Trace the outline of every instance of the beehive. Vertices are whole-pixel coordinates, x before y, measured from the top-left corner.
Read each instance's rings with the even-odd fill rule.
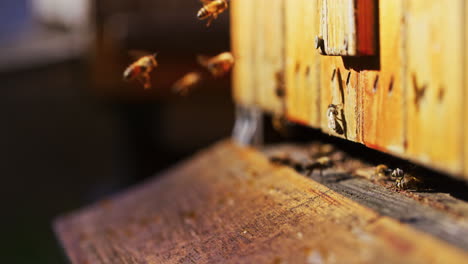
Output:
[[[321,129],[326,133],[364,144],[368,147],[393,154],[450,174],[459,178],[468,179],[468,163],[465,121],[468,115],[465,74],[467,70],[465,49],[467,45],[465,15],[468,11],[463,0],[451,0],[447,2],[431,0],[293,0],[237,0],[231,2],[231,25],[232,47],[236,62],[233,77],[234,100],[240,105],[261,107],[267,112],[286,116],[289,120],[305,125]],[[343,104],[345,133],[340,135],[329,129],[326,112],[329,104]],[[285,93],[278,92],[284,85]]]

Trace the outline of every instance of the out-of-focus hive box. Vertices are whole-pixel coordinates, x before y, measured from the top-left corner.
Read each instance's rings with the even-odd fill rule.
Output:
[[[464,0],[437,1],[432,0],[287,0],[231,0],[231,23],[232,47],[236,62],[233,78],[235,102],[245,106],[256,106],[276,115],[284,115],[291,121],[321,129],[326,133],[364,144],[369,147],[396,155],[447,173],[459,178],[468,179],[468,143],[465,123],[468,117],[466,72],[467,24],[465,20],[468,10]],[[346,126],[344,135],[339,135],[329,129],[326,112],[328,104],[343,104]]]

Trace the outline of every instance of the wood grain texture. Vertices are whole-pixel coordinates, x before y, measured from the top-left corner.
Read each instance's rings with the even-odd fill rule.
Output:
[[[337,1],[321,0],[321,6],[320,35],[324,41],[324,47],[326,55],[349,56],[357,55],[357,40],[356,29],[355,2],[354,0],[339,0]]]
[[[463,95],[464,105],[463,111],[464,117],[464,122],[462,122],[463,131],[464,135],[463,140],[464,150],[463,154],[464,164],[464,173],[463,175],[465,179],[468,179],[468,140],[466,137],[468,126],[467,127],[468,121],[468,108],[465,103],[468,103],[468,93],[467,89],[468,85],[468,17],[465,15],[462,17],[464,18],[463,25],[464,23],[463,49],[463,53],[464,61],[463,65],[464,71],[463,79],[464,83]],[[468,15],[468,4],[465,2],[463,12]]]
[[[285,1],[285,52],[286,114],[291,121],[322,129],[325,133],[363,143],[369,147],[394,154],[462,179],[468,179],[468,147],[465,123],[468,110],[465,104],[468,100],[466,89],[466,47],[466,3],[462,0],[455,0],[448,5],[434,0],[429,1],[419,0],[371,1],[373,7],[362,4],[371,0],[353,1],[342,0],[338,1],[319,0],[313,1]],[[311,38],[317,35],[325,39],[325,46],[335,42],[337,51],[344,41],[349,47],[355,45],[344,40],[346,36],[353,36],[353,29],[362,27],[353,25],[352,12],[348,13],[343,10],[355,10],[354,16],[369,13],[372,9],[380,11],[374,14],[374,20],[378,19],[378,35],[377,56],[346,57],[318,55],[319,51],[311,49]],[[329,104],[342,104],[343,100],[346,135],[340,135],[329,129],[326,111]],[[272,76],[258,77],[256,84],[272,83]],[[256,77],[256,71],[245,71],[250,74],[240,84]],[[269,111],[276,106],[265,101],[261,107]],[[241,47],[249,49],[254,55],[259,44]],[[364,32],[371,31],[371,23],[363,23]],[[269,61],[255,67],[269,67]],[[335,54],[350,54],[342,50]],[[266,46],[278,44],[264,42]],[[254,6],[256,1],[251,1],[249,6]],[[252,93],[260,89],[254,86]],[[233,15],[233,23],[238,19]],[[239,16],[239,20],[244,20],[244,16]],[[361,6],[367,7],[361,12]]]
[[[352,69],[346,69],[343,63],[342,57],[325,56],[320,57],[321,71],[321,85],[320,92],[321,102],[320,106],[321,120],[321,129],[325,132],[335,136],[358,142],[362,142],[361,131],[361,121],[359,114],[361,110],[359,82],[359,73]],[[341,105],[343,110],[339,115],[344,133],[339,134],[331,130],[328,126],[327,111],[329,104]]]
[[[448,263],[464,263],[468,257],[466,253],[441,241],[372,211],[299,174],[287,167],[274,165],[257,151],[236,146],[229,142],[224,142],[200,153],[191,159],[169,170],[158,178],[135,187],[110,199],[60,218],[54,226],[72,263],[286,263]]]
[[[286,33],[285,37],[286,57],[285,77],[286,87],[286,109],[288,118],[302,124],[312,126],[319,126],[321,116],[320,113],[320,75],[319,54],[314,48],[315,36],[318,35],[319,26],[318,0],[299,0],[295,1],[285,1],[285,23]]]
[[[403,4],[404,0],[396,0],[392,1],[380,1],[379,7],[380,11],[379,25],[380,43],[380,70],[365,70],[360,72],[359,83],[363,91],[361,101],[363,105],[362,122],[363,141],[365,145],[402,156],[405,150],[405,103],[404,79],[403,79],[405,60],[403,46],[404,39],[402,36],[403,30],[401,22],[403,18]]]
[[[235,59],[235,64],[233,68],[233,76],[232,80],[233,92],[233,97],[236,103],[247,106],[250,105],[254,105],[256,98],[257,90],[255,86],[255,76],[253,73],[253,58],[255,51],[253,48],[254,38],[254,29],[252,25],[254,24],[254,10],[252,7],[253,2],[249,0],[238,0],[230,3],[230,7],[231,17],[238,17],[242,19],[232,19],[230,25],[231,29],[231,47],[233,55]]]
[[[463,34],[463,0],[454,0],[447,4],[439,1],[414,0],[405,2],[407,27],[406,32],[406,41],[408,66],[405,75],[406,83],[407,139],[407,146],[406,155],[414,160],[435,168],[443,169],[454,174],[461,174],[463,170],[463,149],[462,145],[464,134],[463,127],[459,124],[463,117],[463,94],[463,58],[462,54]]]
[[[400,191],[395,186],[395,181],[390,178],[384,179],[375,175],[375,166],[379,164],[387,164],[392,168],[396,167],[405,168],[404,164],[389,160],[386,156],[375,157],[373,152],[364,148],[354,149],[340,149],[339,145],[332,145],[317,142],[309,144],[296,144],[286,143],[267,146],[262,150],[272,161],[281,157],[287,157],[288,161],[286,165],[322,184],[336,192],[373,210],[382,215],[391,217],[458,247],[468,251],[468,207],[467,196],[463,195],[466,188],[457,190],[448,188],[444,184],[444,180],[426,171],[418,171],[413,169],[410,173],[426,180],[427,189],[422,188],[417,191]],[[312,171],[305,169],[316,161],[317,157],[328,156],[334,163],[327,169]],[[369,159],[370,154],[376,158]]]
[[[375,55],[377,46],[376,48],[374,29],[376,22],[374,0],[320,0],[321,4],[320,36],[324,41],[324,50],[327,55],[344,56],[352,56]]]

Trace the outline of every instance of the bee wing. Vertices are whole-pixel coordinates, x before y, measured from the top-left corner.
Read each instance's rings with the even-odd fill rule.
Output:
[[[197,86],[203,81],[203,77],[201,73],[199,72],[189,72],[182,77],[173,84],[172,89],[175,93],[177,93],[181,95],[187,95],[191,90]]]
[[[142,57],[154,54],[148,51],[140,50],[130,50],[129,49],[128,54],[132,59],[138,59]]]
[[[197,55],[197,61],[201,66],[206,67],[207,67],[211,58],[211,57],[203,55]]]

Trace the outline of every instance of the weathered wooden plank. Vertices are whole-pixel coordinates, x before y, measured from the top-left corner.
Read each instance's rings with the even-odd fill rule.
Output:
[[[402,36],[403,28],[403,0],[396,0],[392,1],[379,1],[380,16],[379,20],[380,50],[380,70],[361,71],[360,76],[359,83],[363,92],[361,100],[363,105],[362,120],[363,141],[367,146],[402,156],[405,150],[404,144],[405,138],[404,132],[405,120],[405,99],[403,75],[405,60],[403,49],[404,40]]]
[[[55,229],[73,263],[310,263],[322,262],[351,263],[447,263],[464,263],[468,255],[459,249],[366,208],[309,179],[301,176],[289,168],[272,164],[261,153],[225,142],[199,154],[155,179],[110,199],[61,218],[56,222]]]
[[[319,111],[320,97],[320,77],[319,54],[314,48],[315,36],[318,36],[319,24],[318,0],[285,1],[286,27],[285,43],[286,49],[286,66],[285,71],[286,93],[286,105],[288,118],[302,124],[319,127],[321,115]]]
[[[464,74],[466,66],[463,66],[465,41],[464,1],[458,0],[445,5],[434,0],[388,1],[371,1],[378,10],[379,34],[378,57],[367,56],[355,58],[345,57],[339,58],[318,57],[317,52],[310,49],[311,37],[320,36],[338,45],[351,30],[350,14],[343,11],[354,8],[359,30],[360,5],[369,0],[356,1],[299,0],[285,2],[285,42],[261,43],[251,39],[251,44],[242,47],[250,50],[252,56],[260,49],[266,50],[276,46],[286,45],[286,52],[284,76],[275,76],[276,82],[286,80],[286,109],[288,118],[297,123],[320,128],[327,133],[363,143],[370,147],[397,155],[448,173],[459,178],[468,178],[468,157],[468,144],[464,134],[464,116],[468,116],[464,101],[466,96]],[[269,61],[259,62],[248,63],[245,70],[246,78],[236,77],[242,83],[255,79],[249,90],[251,101],[255,103],[255,95],[265,82],[269,88],[273,82]],[[339,104],[348,101],[343,105],[347,133],[342,135],[329,130],[326,110],[329,104]],[[264,99],[260,105],[265,109],[278,109],[277,104]],[[274,16],[268,16],[268,11],[257,16],[255,25]],[[256,32],[246,22],[244,29],[252,34]],[[371,23],[364,23],[364,32],[371,31]],[[257,0],[245,4],[256,10]],[[354,59],[360,64],[357,68],[348,63]],[[317,26],[312,20],[318,21],[317,13],[312,10],[318,10],[321,16]],[[371,14],[372,8],[365,8],[363,13]],[[246,21],[244,14],[238,14],[239,20]],[[251,68],[266,70],[259,74]],[[255,38],[267,38],[258,33]],[[335,72],[338,79],[331,80]],[[313,72],[318,68],[318,76]],[[234,15],[233,24],[237,23]],[[263,77],[266,71],[270,72]]]
[[[253,26],[257,28],[254,32],[256,39],[255,69],[253,73],[256,77],[256,87],[259,91],[259,96],[258,101],[260,106],[267,111],[276,114],[280,114],[284,112],[284,96],[278,96],[282,92],[277,89],[284,89],[283,84],[278,78],[278,74],[282,74],[284,67],[284,20],[283,22],[284,13],[283,4],[284,0],[258,0],[253,2],[256,22]]]
[[[361,110],[359,82],[359,76],[358,72],[352,69],[346,69],[343,63],[343,59],[340,57],[321,56],[321,88],[320,92],[321,102],[320,106],[321,120],[321,127],[323,131],[332,135],[348,139],[354,141],[361,142],[361,127],[359,114]],[[330,104],[339,106],[339,112],[338,116],[340,120],[338,121],[343,130],[343,133],[339,133],[330,129],[328,125],[329,121],[327,117],[327,110]]]
[[[413,0],[405,2],[407,27],[405,36],[406,42],[408,66],[406,72],[406,102],[405,106],[407,113],[407,146],[406,153],[408,157],[431,167],[445,170],[454,174],[460,174],[463,170],[463,148],[462,144],[464,136],[462,126],[460,122],[463,118],[463,96],[464,92],[463,75],[463,19],[463,0],[452,0],[450,4],[438,1]]]
[[[467,90],[468,84],[468,18],[465,14],[468,14],[468,4],[465,3],[463,11],[465,15],[463,16],[464,21],[463,22],[464,27],[463,46],[463,50],[464,60],[463,64],[464,72],[463,78],[464,86],[463,95],[464,117],[464,121],[462,124],[464,138],[463,136],[464,153],[463,151],[464,167],[464,172],[463,177],[468,180],[468,139],[466,135],[468,131],[468,126],[465,124],[468,124],[468,109],[467,105],[468,101],[468,94]]]
[[[320,38],[323,42],[323,51],[325,55],[350,56],[375,55],[377,49],[375,41],[374,27],[376,22],[374,0],[321,0]]]
[[[231,17],[242,18],[240,19],[232,19],[230,24],[231,28],[231,47],[233,55],[235,59],[235,64],[233,70],[232,87],[233,85],[233,97],[236,103],[243,105],[253,105],[255,101],[255,95],[257,92],[255,86],[255,81],[253,71],[254,50],[252,46],[254,42],[253,38],[255,33],[253,28],[255,11],[252,7],[253,2],[249,0],[238,0],[230,2],[230,7]]]
[[[307,117],[304,101],[304,77],[301,73],[301,63],[304,58],[303,56],[305,47],[303,40],[305,26],[304,11],[304,0],[300,0],[296,1],[285,1],[285,14],[286,30],[285,34],[286,42],[285,74],[286,92],[286,106],[287,116],[293,120],[297,120],[302,123],[306,123]]]
[[[441,179],[426,171],[417,171],[413,169],[412,174],[416,174],[422,179],[426,179],[426,185],[415,191],[403,191],[396,189],[394,180],[389,177],[384,179],[375,176],[375,165],[380,164],[392,164],[396,167],[407,168],[406,164],[399,164],[383,155],[369,159],[375,152],[356,145],[354,149],[343,150],[336,146],[320,143],[299,145],[284,144],[269,146],[262,151],[273,160],[285,156],[289,162],[285,164],[294,168],[299,172],[326,186],[336,192],[367,207],[372,209],[382,215],[389,216],[468,251],[468,203],[466,199],[467,195],[460,196],[468,187],[460,189],[459,183],[455,186],[444,184],[445,179]],[[317,158],[327,156],[334,162],[327,168],[322,170],[318,169],[311,172],[306,168],[315,162]],[[359,156],[351,156],[348,152],[359,153]]]

